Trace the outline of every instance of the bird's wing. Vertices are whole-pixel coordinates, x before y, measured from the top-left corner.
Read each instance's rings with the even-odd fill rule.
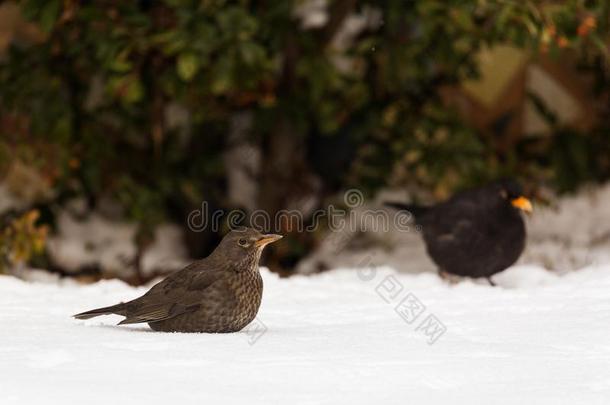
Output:
[[[439,205],[434,208],[437,212],[424,226],[423,231],[440,252],[438,253],[450,251],[456,254],[466,253],[470,247],[478,245],[485,236],[482,231],[482,229],[478,229],[477,225],[480,221],[481,212],[476,203],[468,200],[462,200],[447,204],[443,204]]]
[[[214,267],[206,266],[201,262],[196,262],[183,269],[172,274],[154,286],[144,295],[126,304],[126,318],[119,324],[124,324],[161,321],[189,312],[197,310],[199,306],[206,289],[215,283],[222,281],[222,270]]]
[[[196,310],[199,306],[195,304],[188,306],[181,304],[172,304],[163,303],[159,304],[154,304],[142,306],[132,312],[128,313],[127,317],[118,324],[128,324],[148,322],[155,322],[169,319],[182,314]]]

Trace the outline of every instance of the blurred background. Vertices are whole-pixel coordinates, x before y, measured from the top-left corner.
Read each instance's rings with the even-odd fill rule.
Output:
[[[525,254],[527,259],[558,268],[557,251],[580,252],[571,267],[587,264],[593,250],[605,251],[610,235],[610,189],[601,185],[610,175],[610,4],[603,0],[538,1],[466,0],[452,2],[391,0],[379,1],[348,0],[238,1],[208,0],[120,1],[33,0],[0,4],[0,272],[24,276],[34,267],[59,277],[70,276],[86,281],[117,277],[133,284],[141,284],[211,252],[227,228],[189,230],[188,215],[205,204],[209,212],[241,210],[246,217],[254,211],[298,210],[309,224],[316,210],[332,204],[342,205],[344,190],[359,189],[373,207],[383,194],[429,202],[445,199],[454,192],[502,177],[517,177],[544,210],[530,218],[530,245],[542,247]],[[310,273],[358,263],[359,258],[346,258],[345,252],[377,251],[384,262],[405,263],[404,257],[424,257],[421,245],[392,241],[379,234],[352,234],[340,252],[327,250],[329,233],[323,225],[312,232],[298,232],[289,221],[274,231],[288,236],[268,252],[265,262],[278,274]],[[431,267],[430,262],[416,262],[419,270]]]

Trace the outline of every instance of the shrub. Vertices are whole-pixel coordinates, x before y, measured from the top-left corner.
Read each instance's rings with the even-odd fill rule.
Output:
[[[23,15],[39,27],[39,33],[26,41],[14,42],[0,65],[0,89],[3,149],[31,164],[53,168],[52,180],[58,202],[81,195],[94,207],[105,195],[120,201],[127,217],[141,224],[142,241],[161,220],[184,222],[187,213],[205,200],[218,208],[231,208],[226,179],[231,163],[222,157],[236,142],[228,135],[237,114],[247,114],[252,120],[245,141],[261,152],[262,162],[253,179],[258,191],[254,205],[274,213],[300,199],[313,196],[318,205],[340,188],[356,186],[371,192],[387,184],[416,184],[442,193],[504,174],[549,179],[568,190],[585,180],[606,178],[610,172],[607,158],[608,124],[577,140],[581,145],[576,151],[559,136],[532,148],[520,141],[500,150],[494,140],[477,130],[443,102],[441,90],[478,75],[477,51],[501,42],[552,54],[571,48],[586,67],[597,74],[602,99],[608,95],[607,58],[608,6],[606,1],[571,1],[558,3],[466,0],[451,2],[389,0],[379,1],[336,0],[328,3],[325,23],[315,27],[296,11],[303,1],[258,2],[245,0],[161,1],[23,1],[19,2]],[[287,269],[313,245],[309,235],[294,235],[294,250],[275,255],[274,261]],[[191,244],[196,255],[208,251],[215,238],[206,234]],[[350,23],[362,26],[352,37],[342,27],[356,12],[358,17]],[[573,164],[582,161],[577,175],[573,176]]]

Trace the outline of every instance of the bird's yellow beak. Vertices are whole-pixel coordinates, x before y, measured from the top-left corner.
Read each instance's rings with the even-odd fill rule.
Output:
[[[257,247],[263,247],[280,239],[284,236],[276,234],[275,234],[267,234],[262,236],[262,237],[258,240],[253,244]]]
[[[533,211],[533,207],[530,201],[530,200],[523,196],[519,197],[511,200],[511,204],[515,207],[525,212],[530,213]]]

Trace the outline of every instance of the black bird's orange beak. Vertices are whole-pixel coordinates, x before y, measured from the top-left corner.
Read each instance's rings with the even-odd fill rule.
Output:
[[[284,236],[276,234],[267,234],[265,235],[264,235],[253,244],[257,247],[263,247],[280,239]]]
[[[515,207],[525,212],[530,213],[533,211],[533,207],[530,201],[530,200],[523,196],[519,197],[511,200],[511,204]]]

